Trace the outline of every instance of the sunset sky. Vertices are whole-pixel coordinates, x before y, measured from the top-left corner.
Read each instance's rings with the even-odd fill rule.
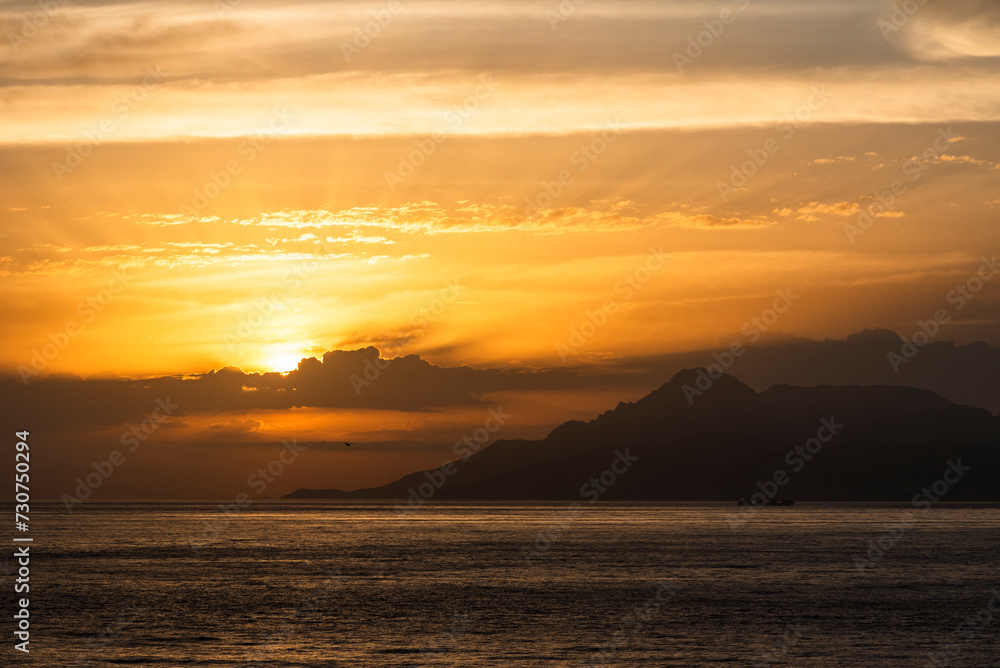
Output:
[[[496,371],[498,379],[428,403],[379,396],[377,381],[356,393],[348,372],[373,353],[337,353],[317,376],[346,400],[213,403],[207,389],[167,421],[104,490],[112,495],[229,496],[282,440],[372,442],[376,452],[349,453],[324,445],[268,495],[303,487],[375,485],[445,458],[453,442],[482,424],[488,404],[519,409],[498,436],[539,436],[564,418],[585,417],[647,392],[669,378],[618,379],[611,387],[590,382],[624,360],[723,346],[789,290],[797,297],[770,329],[813,339],[840,339],[866,328],[889,328],[907,337],[998,251],[1000,199],[1000,1],[929,0],[910,16],[879,0],[529,1],[272,2],[252,0],[52,3],[0,2],[0,254],[3,278],[0,364],[26,405],[42,397],[46,375],[82,379],[75,387],[165,376],[190,378],[229,366],[247,395],[261,391],[248,374],[293,371],[302,359],[375,346],[385,359],[416,354],[411,393],[422,395],[421,372],[442,366]],[[45,488],[55,498],[156,405],[119,399],[130,407],[95,419],[59,417],[51,428],[64,456]],[[1000,292],[989,282],[943,329],[942,339],[1000,345]],[[204,465],[177,483],[194,452]]]

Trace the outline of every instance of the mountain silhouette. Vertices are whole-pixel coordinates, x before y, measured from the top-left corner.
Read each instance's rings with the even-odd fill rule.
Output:
[[[393,358],[370,346],[362,349],[326,351],[321,358],[304,358],[297,369],[284,373],[256,373],[229,366],[203,374],[126,378],[101,373],[86,380],[62,374],[36,378],[27,385],[20,376],[0,373],[0,391],[7,413],[22,423],[40,422],[55,428],[74,429],[135,423],[145,418],[153,404],[169,397],[178,407],[177,415],[290,409],[296,407],[335,409],[369,408],[414,411],[476,405],[482,396],[503,392],[563,391],[620,388],[622,392],[645,392],[683,370],[713,365],[739,335],[735,333],[722,348],[622,358],[601,367],[513,368],[508,369],[437,366],[413,354]],[[805,386],[891,385],[929,390],[959,404],[1000,412],[1000,350],[982,342],[961,345],[948,341],[934,341],[908,350],[908,342],[890,330],[868,329],[841,340],[814,340],[773,332],[764,334],[726,367],[756,391],[782,384]]]
[[[909,501],[940,479],[955,462],[968,469],[939,499],[943,501],[1000,501],[1000,418],[980,408],[955,404],[927,390],[893,386],[798,387],[779,384],[759,393],[728,374],[712,380],[704,368],[681,370],[672,380],[635,403],[623,403],[588,422],[567,421],[540,440],[500,440],[476,454],[440,468],[411,474],[385,486],[351,491],[299,489],[285,498],[399,499],[466,500],[578,500],[592,491],[584,486],[624,454],[633,462],[598,498],[605,500],[735,500],[757,493],[782,470],[788,479],[780,485],[780,496],[806,501]]]
[[[927,389],[957,403],[983,407],[995,413],[1000,411],[1000,350],[982,341],[961,345],[945,340],[935,340],[916,348],[908,348],[908,341],[895,332],[887,329],[866,329],[839,340],[817,340],[770,332],[764,335],[755,343],[747,345],[745,353],[735,361],[734,370],[746,384],[761,390],[777,384],[789,384],[801,386],[836,385],[890,385]],[[685,368],[707,365],[714,361],[710,351],[693,351],[620,361],[619,367],[632,371],[668,377]],[[731,340],[740,340],[737,334]]]

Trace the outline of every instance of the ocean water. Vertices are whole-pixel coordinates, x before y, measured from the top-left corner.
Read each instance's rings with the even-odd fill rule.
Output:
[[[940,505],[924,513],[907,505],[798,505],[792,508],[762,508],[743,516],[730,504],[440,504],[404,514],[394,504],[262,501],[227,515],[213,503],[88,503],[70,515],[59,505],[33,506],[30,656],[16,653],[8,630],[3,665],[48,666],[770,666],[1000,666],[1000,508]],[[4,611],[14,610],[9,558],[2,602]]]

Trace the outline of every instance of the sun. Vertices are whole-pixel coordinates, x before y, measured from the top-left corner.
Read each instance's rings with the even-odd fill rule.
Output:
[[[281,350],[272,352],[265,357],[264,364],[267,371],[274,372],[288,372],[296,369],[300,360],[307,356],[298,351]]]

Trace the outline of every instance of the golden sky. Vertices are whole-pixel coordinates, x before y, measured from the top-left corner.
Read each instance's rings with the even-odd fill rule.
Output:
[[[799,297],[772,329],[814,339],[842,338],[867,327],[909,332],[997,250],[1000,192],[1000,2],[929,0],[910,16],[879,0],[601,1],[526,1],[273,2],[250,0],[51,3],[0,3],[0,179],[1,367],[16,376],[117,374],[122,377],[197,374],[232,365],[249,372],[290,372],[302,358],[375,346],[387,357],[417,355],[436,366],[536,370],[573,367],[600,373],[618,360],[716,347],[790,289]],[[356,438],[443,441],[482,418],[452,406],[441,419],[359,405],[361,412],[243,414],[232,409],[190,417],[175,433],[192,443],[214,428],[224,442],[230,420],[243,433],[296,434],[317,440],[333,427]],[[627,393],[592,393],[570,411],[551,387],[518,396],[526,436],[653,388],[639,384]],[[997,291],[990,287],[948,325],[948,340],[999,344]],[[389,472],[343,462],[343,485],[382,483]],[[396,458],[390,470],[407,473],[421,457]],[[596,319],[601,324],[581,342],[573,333]],[[395,431],[391,438],[372,435],[373,423]]]

